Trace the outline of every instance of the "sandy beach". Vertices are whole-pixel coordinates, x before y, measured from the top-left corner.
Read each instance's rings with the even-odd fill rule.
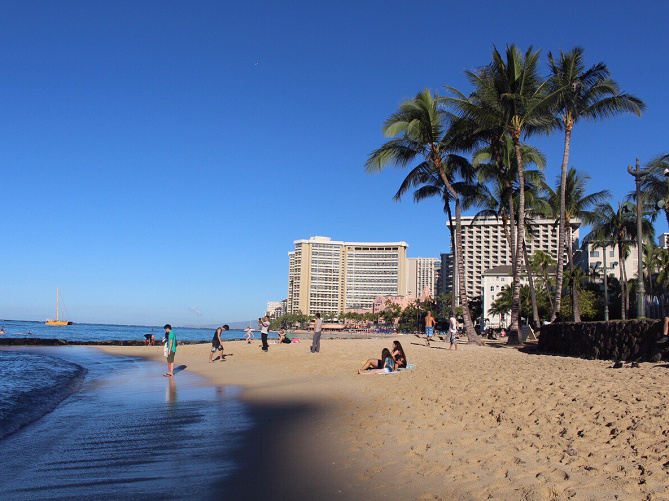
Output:
[[[399,499],[669,499],[669,418],[667,404],[669,365],[644,363],[638,368],[610,369],[611,362],[542,355],[498,345],[488,346],[459,345],[459,351],[447,351],[448,343],[436,342],[429,349],[415,336],[375,339],[323,339],[320,354],[309,354],[310,339],[303,335],[301,344],[271,345],[269,353],[262,352],[256,339],[251,345],[241,341],[226,342],[227,360],[208,364],[209,344],[179,346],[175,363],[208,378],[215,385],[243,385],[242,400],[250,405],[257,427],[250,431],[238,453],[243,469],[220,487],[230,496],[258,497],[268,495],[285,499],[361,499],[368,496]],[[367,358],[379,358],[382,347],[390,347],[393,339],[401,340],[413,369],[396,374],[360,376],[356,372]],[[106,352],[164,361],[162,347],[103,347]]]

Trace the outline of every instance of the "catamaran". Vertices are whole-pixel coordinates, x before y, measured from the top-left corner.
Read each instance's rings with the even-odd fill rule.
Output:
[[[59,326],[72,325],[73,322],[69,321],[59,320],[59,290],[57,287],[57,293],[56,316],[56,320],[50,319],[45,322],[45,325],[52,325]]]

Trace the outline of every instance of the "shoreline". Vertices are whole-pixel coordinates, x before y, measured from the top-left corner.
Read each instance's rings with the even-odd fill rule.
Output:
[[[234,398],[235,388],[222,391],[196,372],[180,371],[176,382],[160,376],[162,365],[127,354],[105,354],[90,347],[50,347],[15,350],[51,356],[88,368],[88,374],[79,391],[71,395],[54,409],[29,425],[2,439],[4,480],[0,485],[0,496],[4,499],[105,499],[110,497],[121,499],[207,499],[217,497],[216,478],[230,478],[234,470],[233,452],[240,446],[238,434],[249,426],[245,407]],[[228,437],[227,441],[211,440],[211,429]],[[188,492],[184,494],[183,485],[188,485]]]
[[[208,346],[179,346],[176,362],[220,385],[231,384],[243,387],[239,397],[251,410],[258,426],[246,433],[237,454],[243,466],[232,481],[220,485],[227,492],[260,496],[280,494],[293,499],[329,498],[356,499],[369,495],[390,499],[524,499],[611,498],[616,495],[631,499],[664,496],[669,479],[669,428],[664,397],[669,391],[667,364],[642,363],[640,369],[609,369],[610,362],[539,354],[498,344],[485,346],[461,345],[459,351],[447,351],[448,343],[436,342],[429,349],[414,335],[384,338],[323,340],[320,354],[309,354],[309,342],[287,345],[270,345],[270,353],[262,353],[257,340],[249,345],[242,341],[224,341],[227,360],[208,364]],[[400,339],[415,369],[385,376],[360,376],[355,373],[365,360],[376,355],[394,339]],[[104,347],[103,351],[163,361],[161,347]]]

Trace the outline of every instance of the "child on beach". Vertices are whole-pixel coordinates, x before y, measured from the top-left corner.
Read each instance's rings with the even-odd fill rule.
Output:
[[[360,374],[379,374],[385,372],[392,372],[395,368],[395,362],[390,351],[385,347],[382,351],[381,359],[369,359],[358,372]],[[366,372],[369,369],[380,369],[376,371]]]
[[[245,329],[246,333],[244,335],[244,339],[248,340],[247,341],[247,344],[251,344],[251,340],[254,336],[253,335],[253,331],[251,327],[250,326]]]

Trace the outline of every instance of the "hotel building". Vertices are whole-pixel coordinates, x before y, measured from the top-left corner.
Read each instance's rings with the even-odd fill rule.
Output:
[[[462,247],[461,252],[466,289],[469,300],[484,293],[482,280],[485,272],[499,266],[512,265],[511,256],[501,219],[486,218],[462,217]],[[527,251],[530,256],[537,251],[544,251],[557,259],[558,245],[558,234],[559,228],[554,219],[541,219],[537,218],[531,222],[532,237],[527,239]],[[580,220],[575,219],[571,220],[573,248],[577,248],[578,244]]]
[[[436,258],[407,258],[407,296],[416,297],[420,296],[424,289],[427,287],[432,298],[436,298],[438,293],[437,288],[437,280],[441,270],[441,261]]]
[[[335,314],[350,309],[371,309],[374,299],[380,296],[407,296],[407,263],[406,252],[408,244],[404,242],[382,242],[378,243],[333,241],[327,237],[316,236],[306,240],[294,240],[295,250],[289,253],[288,313],[300,312],[309,315],[319,312],[323,314]]]

